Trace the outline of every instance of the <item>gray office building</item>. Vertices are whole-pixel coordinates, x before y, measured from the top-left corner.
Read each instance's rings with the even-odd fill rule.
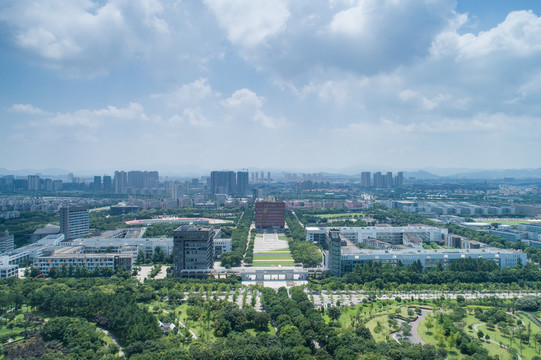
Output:
[[[175,277],[199,276],[197,274],[188,275],[182,270],[204,270],[213,268],[214,248],[214,241],[215,229],[211,226],[200,226],[184,225],[176,229],[174,233],[173,248],[173,268]],[[201,277],[205,276],[202,272]]]
[[[60,209],[60,233],[64,234],[66,240],[69,240],[77,238],[83,237],[89,234],[89,212],[87,208],[83,207],[75,206],[69,207],[64,207]]]
[[[10,251],[14,249],[14,235],[10,235],[8,230],[4,231],[4,232],[0,233],[0,253],[4,253]]]

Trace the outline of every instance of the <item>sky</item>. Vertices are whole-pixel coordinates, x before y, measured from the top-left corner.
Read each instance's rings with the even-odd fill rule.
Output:
[[[205,169],[277,169],[314,172],[334,170],[452,168],[493,169],[540,168],[541,139],[541,2],[537,0],[462,1],[440,0],[110,0],[2,0],[0,8],[0,167],[11,169],[34,169],[57,168],[84,173],[136,169],[175,173]]]

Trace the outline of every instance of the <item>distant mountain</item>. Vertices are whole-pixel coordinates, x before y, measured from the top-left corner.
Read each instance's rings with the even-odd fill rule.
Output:
[[[419,180],[431,180],[438,179],[441,177],[424,170],[419,170],[417,171],[404,171],[404,177],[407,179],[413,177]]]
[[[492,179],[515,178],[519,179],[532,178],[541,178],[541,168],[536,169],[515,169],[493,170],[474,170],[466,172],[458,173],[447,177],[451,178],[459,178],[482,179]]]
[[[0,168],[0,175],[9,175],[22,176],[40,174],[45,175],[58,176],[67,175],[70,171],[62,169],[51,168],[43,169],[31,169],[11,170],[3,168]]]

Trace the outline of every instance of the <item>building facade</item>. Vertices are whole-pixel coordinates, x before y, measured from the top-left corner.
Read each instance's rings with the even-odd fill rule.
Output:
[[[5,253],[10,251],[14,249],[14,235],[10,235],[8,230],[5,231],[1,233],[0,234],[0,253]]]
[[[175,277],[184,277],[182,270],[204,270],[213,268],[214,252],[214,244],[215,228],[208,226],[204,227],[200,226],[183,225],[176,229],[174,233],[173,260],[173,271]]]
[[[349,240],[354,243],[364,243],[369,239],[375,239],[393,244],[406,244],[410,241],[410,237],[406,234],[413,234],[424,242],[429,242],[444,243],[448,233],[448,229],[434,227],[423,225],[412,225],[400,227],[382,227],[378,226],[362,227],[338,227],[337,229]],[[306,233],[306,240],[315,242],[316,238],[320,244],[322,234],[334,227],[308,227]]]
[[[88,235],[90,231],[89,224],[89,212],[87,208],[83,207],[78,207],[73,206],[69,207],[64,207],[60,209],[60,233],[64,234],[66,240],[70,240]]]
[[[132,254],[105,254],[85,253],[85,248],[82,246],[66,246],[47,255],[41,256],[34,259],[34,265],[47,277],[49,272],[53,267],[58,268],[67,267],[84,267],[91,271],[108,267],[113,271],[124,266],[127,272],[132,272]]]
[[[378,262],[395,266],[399,264],[406,266],[419,261],[424,269],[428,269],[440,266],[447,269],[451,263],[458,260],[468,258],[478,258],[495,262],[500,268],[509,267],[513,267],[520,263],[525,265],[527,261],[526,253],[514,250],[494,248],[472,249],[442,249],[420,250],[415,249],[395,250],[375,250],[359,249],[341,234],[334,231],[329,231],[328,240],[329,250],[323,253],[323,258],[324,266],[328,268],[333,276],[341,276],[346,273],[352,272],[357,265],[362,265],[373,262]]]
[[[285,202],[277,200],[271,197],[267,197],[264,201],[256,201],[255,206],[255,225],[257,231],[283,231],[285,227]]]
[[[0,279],[3,279],[13,277],[17,277],[18,275],[19,266],[17,265],[0,265]]]

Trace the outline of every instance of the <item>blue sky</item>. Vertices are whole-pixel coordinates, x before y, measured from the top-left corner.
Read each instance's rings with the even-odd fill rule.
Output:
[[[540,168],[541,134],[541,6],[539,1],[356,0],[303,1],[215,0],[195,1],[119,0],[104,1],[8,0],[0,4],[0,149],[4,153],[0,167],[11,169],[34,168],[60,168],[85,173],[137,168],[181,173],[190,169],[261,168],[309,171],[374,168],[414,169],[431,167],[448,168]]]

